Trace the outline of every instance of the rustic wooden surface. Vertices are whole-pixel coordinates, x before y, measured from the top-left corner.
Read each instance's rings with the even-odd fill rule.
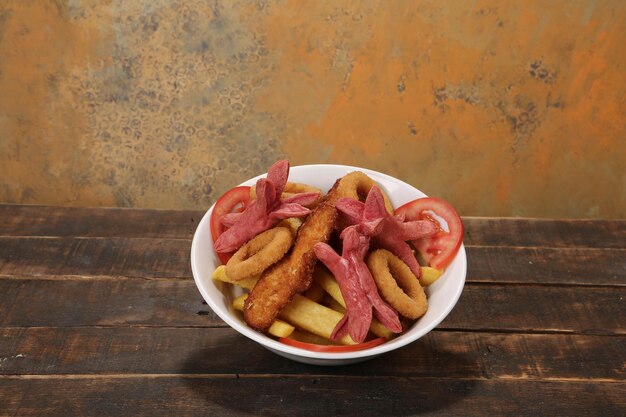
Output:
[[[202,212],[71,208],[7,205],[0,206],[0,416],[81,415],[357,415],[534,416],[538,415],[621,416],[626,412],[626,221],[550,220],[497,218],[465,218],[469,276],[462,297],[450,316],[426,337],[399,350],[360,364],[337,367],[319,367],[299,364],[273,354],[231,330],[207,307],[193,283],[189,263],[190,242]]]

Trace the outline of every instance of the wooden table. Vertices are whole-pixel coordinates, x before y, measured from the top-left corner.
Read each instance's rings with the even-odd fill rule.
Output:
[[[448,318],[426,337],[400,350],[361,364],[338,367],[317,367],[292,362],[266,350],[228,328],[206,306],[192,280],[189,262],[190,241],[202,212],[119,209],[95,209],[0,205],[0,416],[147,415],[305,415],[320,416],[351,415],[542,416],[617,416],[626,414],[626,221],[548,220],[497,218],[465,218],[469,279],[459,303]]]

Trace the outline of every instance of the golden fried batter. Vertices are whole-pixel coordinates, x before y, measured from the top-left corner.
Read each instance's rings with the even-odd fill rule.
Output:
[[[246,300],[244,307],[244,318],[248,325],[260,331],[265,331],[276,318],[278,314],[292,299],[297,294],[305,291],[311,286],[313,272],[317,259],[313,249],[315,244],[328,241],[336,225],[338,217],[335,205],[336,200],[343,197],[349,197],[357,199],[366,195],[375,183],[372,179],[362,172],[354,171],[337,180],[320,204],[315,207],[298,231],[292,252],[264,272]],[[389,200],[385,194],[385,202],[388,210],[393,210]]]
[[[247,242],[229,259],[226,265],[226,274],[235,281],[239,281],[259,274],[281,259],[289,250],[293,242],[293,237],[290,229],[283,227],[274,227],[263,232]]]
[[[339,196],[337,190],[338,181],[321,202],[309,215],[298,231],[292,252],[277,263],[265,271],[246,299],[244,307],[244,319],[251,327],[264,332],[275,319],[280,311],[288,304],[295,295],[308,289],[312,281],[312,275],[317,259],[313,250],[315,244],[321,242],[327,242],[333,230],[337,215],[334,203]]]
[[[348,197],[360,201],[364,201],[370,190],[376,183],[374,180],[362,172],[358,171],[354,171],[341,178],[338,187],[339,198],[344,197]],[[385,205],[388,212],[392,214],[394,210],[389,198],[381,188]]]
[[[398,257],[389,251],[384,249],[380,249],[373,252],[368,256],[367,265],[370,270],[382,297],[386,301],[393,307],[403,316],[414,320],[422,316],[426,313],[428,306],[427,297],[419,281],[408,266]]]

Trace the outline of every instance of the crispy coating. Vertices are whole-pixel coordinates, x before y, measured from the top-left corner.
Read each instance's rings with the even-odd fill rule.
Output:
[[[309,288],[312,282],[312,275],[317,259],[313,250],[315,244],[328,241],[333,230],[337,218],[337,214],[334,203],[339,196],[337,186],[340,182],[338,180],[322,201],[309,215],[298,231],[292,252],[264,272],[246,300],[244,307],[244,319],[251,327],[261,331],[267,330],[279,313],[291,300],[296,294],[301,293]]]
[[[339,197],[348,197],[360,201],[364,201],[371,189],[376,183],[374,180],[362,172],[358,171],[354,171],[341,178],[338,187],[338,191]],[[394,210],[388,196],[381,190],[382,193],[386,210],[391,214],[393,214]]]
[[[363,172],[354,171],[337,180],[327,194],[308,216],[298,231],[292,252],[264,272],[246,300],[244,307],[244,319],[248,325],[260,331],[266,331],[282,309],[292,300],[294,296],[307,290],[313,281],[313,271],[317,261],[313,248],[318,242],[327,243],[333,231],[337,227],[338,215],[334,204],[339,198],[348,197],[362,200],[376,183]],[[385,206],[389,212],[393,212],[393,208],[389,201],[388,197],[384,194]]]
[[[256,236],[247,242],[231,257],[226,265],[226,274],[231,278],[236,281],[242,280],[259,274],[282,258],[288,252],[293,242],[292,232],[287,227],[274,227]]]
[[[370,270],[383,299],[398,311],[401,315],[410,319],[417,319],[426,313],[428,307],[427,298],[423,289],[419,281],[408,266],[399,258],[392,253],[384,249],[380,249],[371,253],[367,260],[367,264]]]

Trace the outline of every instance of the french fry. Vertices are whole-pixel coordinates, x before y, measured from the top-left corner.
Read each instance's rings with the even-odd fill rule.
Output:
[[[295,329],[292,325],[281,320],[275,320],[269,328],[268,333],[274,336],[279,337],[287,337],[291,335]],[[248,294],[243,294],[232,301],[232,307],[239,311],[243,311],[245,299],[248,297]]]
[[[333,343],[327,339],[303,330],[296,329],[289,337],[291,339],[306,343],[320,345],[329,345]]]
[[[325,304],[330,308],[343,314],[345,314],[346,308],[343,306],[328,294],[326,294],[326,296],[324,300]]]
[[[243,311],[245,299],[248,297],[248,294],[242,294],[234,299],[232,302],[232,306],[235,310],[239,311]]]
[[[325,268],[316,268],[314,272],[314,279],[321,287],[325,289],[328,294],[345,310],[345,302],[341,293],[341,291],[333,275]],[[394,337],[394,333],[392,332],[375,318],[373,318],[370,327],[370,331],[380,337],[391,339]]]
[[[219,265],[215,270],[212,275],[212,279],[236,285],[248,290],[252,289],[258,280],[260,276],[256,276],[237,281],[233,280],[227,276],[226,272],[225,265]]]
[[[325,295],[327,294],[325,290],[315,281],[312,281],[312,283],[309,289],[305,291],[303,295],[308,298],[315,302],[320,303]]]
[[[293,324],[287,323],[276,320],[268,330],[268,333],[278,337],[286,337],[285,334],[290,334],[293,330],[292,324],[296,325],[315,334],[329,339],[332,331],[343,315],[319,304],[303,296],[297,296],[301,301],[296,303],[296,308],[288,308],[295,300],[290,303],[284,310],[288,311],[283,319]],[[238,285],[246,289],[251,289],[259,278],[257,277],[236,281],[229,278],[226,274],[224,265],[220,265],[213,273],[212,278],[216,280],[233,284]],[[248,295],[244,294],[233,300],[232,305],[236,310],[243,311],[244,302]],[[350,337],[344,337],[339,342],[345,344],[355,344]],[[280,334],[275,334],[272,332],[280,332]],[[322,315],[317,316],[318,312]]]
[[[277,337],[286,337],[294,331],[294,326],[298,327],[315,335],[329,339],[336,325],[344,315],[345,309],[345,303],[339,287],[334,277],[324,268],[316,268],[314,274],[314,285],[306,292],[307,297],[298,294],[283,310],[280,314],[280,318],[284,320],[275,320],[267,332]],[[224,265],[219,265],[212,274],[212,278],[219,281],[237,285],[249,290],[253,288],[259,276],[253,277],[238,281],[233,280],[227,276]],[[369,329],[379,337],[390,339],[395,336],[392,332],[374,318]],[[236,310],[243,311],[243,307],[247,294],[234,298],[232,305]],[[330,308],[319,304],[324,294],[321,290],[330,295],[333,301],[329,301]],[[351,344],[355,343],[349,336],[345,336],[339,340],[339,344]]]
[[[395,337],[394,333],[385,326],[379,321],[375,318],[373,318],[371,323],[370,326],[370,331],[378,336],[386,339],[389,340]]]
[[[430,267],[421,267],[422,276],[420,278],[420,284],[424,287],[430,285],[440,278],[444,271],[443,269],[438,269]]]
[[[343,314],[310,300],[303,296],[297,294],[291,302],[280,312],[279,317],[299,328],[322,337],[329,339],[338,322],[342,319]],[[355,342],[347,335],[337,341],[341,344],[355,344]]]
[[[268,329],[268,333],[274,336],[279,337],[289,337],[295,329],[292,325],[288,323],[281,320],[275,320]]]
[[[342,296],[340,288],[336,281],[334,277],[326,268],[320,267],[316,267],[313,274],[314,281],[318,283],[329,295],[341,305],[345,308],[345,303]]]

